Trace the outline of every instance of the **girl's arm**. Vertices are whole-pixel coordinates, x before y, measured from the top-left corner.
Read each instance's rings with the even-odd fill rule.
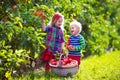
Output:
[[[44,19],[41,19],[42,23],[42,31],[45,31],[46,29],[46,27]]]
[[[65,53],[64,48],[64,43],[63,41],[61,48],[61,53]]]

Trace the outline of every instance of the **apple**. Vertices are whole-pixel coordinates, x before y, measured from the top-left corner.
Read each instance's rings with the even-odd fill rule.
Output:
[[[53,65],[57,65],[57,61],[54,61],[50,63]]]
[[[66,65],[66,63],[63,59],[61,63],[62,65]]]
[[[73,59],[69,58],[70,63]]]
[[[17,5],[13,5],[12,7],[13,9],[17,9]]]
[[[64,58],[63,60],[64,62],[69,63],[70,62],[68,58]]]
[[[42,19],[46,19],[46,16],[45,16],[43,11],[42,10],[38,10],[33,13],[35,14],[33,15],[38,16]]]
[[[40,10],[38,10],[34,12],[34,15],[37,16],[42,16],[43,14],[44,13]]]
[[[51,59],[49,63],[52,65],[58,65],[58,61],[55,59]]]
[[[51,58],[50,63],[56,61],[56,59],[52,59]]]
[[[75,65],[77,63],[74,61],[75,60],[71,61],[70,65]]]

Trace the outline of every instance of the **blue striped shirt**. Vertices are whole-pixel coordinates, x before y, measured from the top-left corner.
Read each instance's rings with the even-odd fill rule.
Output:
[[[69,39],[69,45],[70,45],[74,46],[75,50],[74,51],[70,51],[69,49],[69,54],[75,56],[81,56],[82,53],[81,50],[84,49],[85,45],[85,41],[83,36],[79,34],[80,35],[76,36],[71,35]]]

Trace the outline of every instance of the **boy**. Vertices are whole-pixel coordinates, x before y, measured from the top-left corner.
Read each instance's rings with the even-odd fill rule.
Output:
[[[85,48],[85,42],[84,38],[80,33],[82,29],[82,27],[80,23],[76,21],[74,21],[70,23],[70,32],[71,34],[69,38],[68,39],[66,47],[68,49],[69,53],[68,52],[68,57],[78,61],[78,67],[79,67],[81,59],[81,54],[82,54],[81,50]]]

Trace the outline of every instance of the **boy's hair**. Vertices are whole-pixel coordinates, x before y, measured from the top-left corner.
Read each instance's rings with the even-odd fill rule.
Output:
[[[49,25],[54,26],[58,19],[61,18],[63,19],[63,22],[61,26],[61,29],[63,29],[64,20],[64,16],[60,13],[56,12],[58,13],[55,13],[52,17],[51,21],[50,21]]]
[[[70,26],[75,25],[78,27],[79,27],[79,34],[82,30],[82,26],[81,23],[77,21],[74,21],[70,23]]]

